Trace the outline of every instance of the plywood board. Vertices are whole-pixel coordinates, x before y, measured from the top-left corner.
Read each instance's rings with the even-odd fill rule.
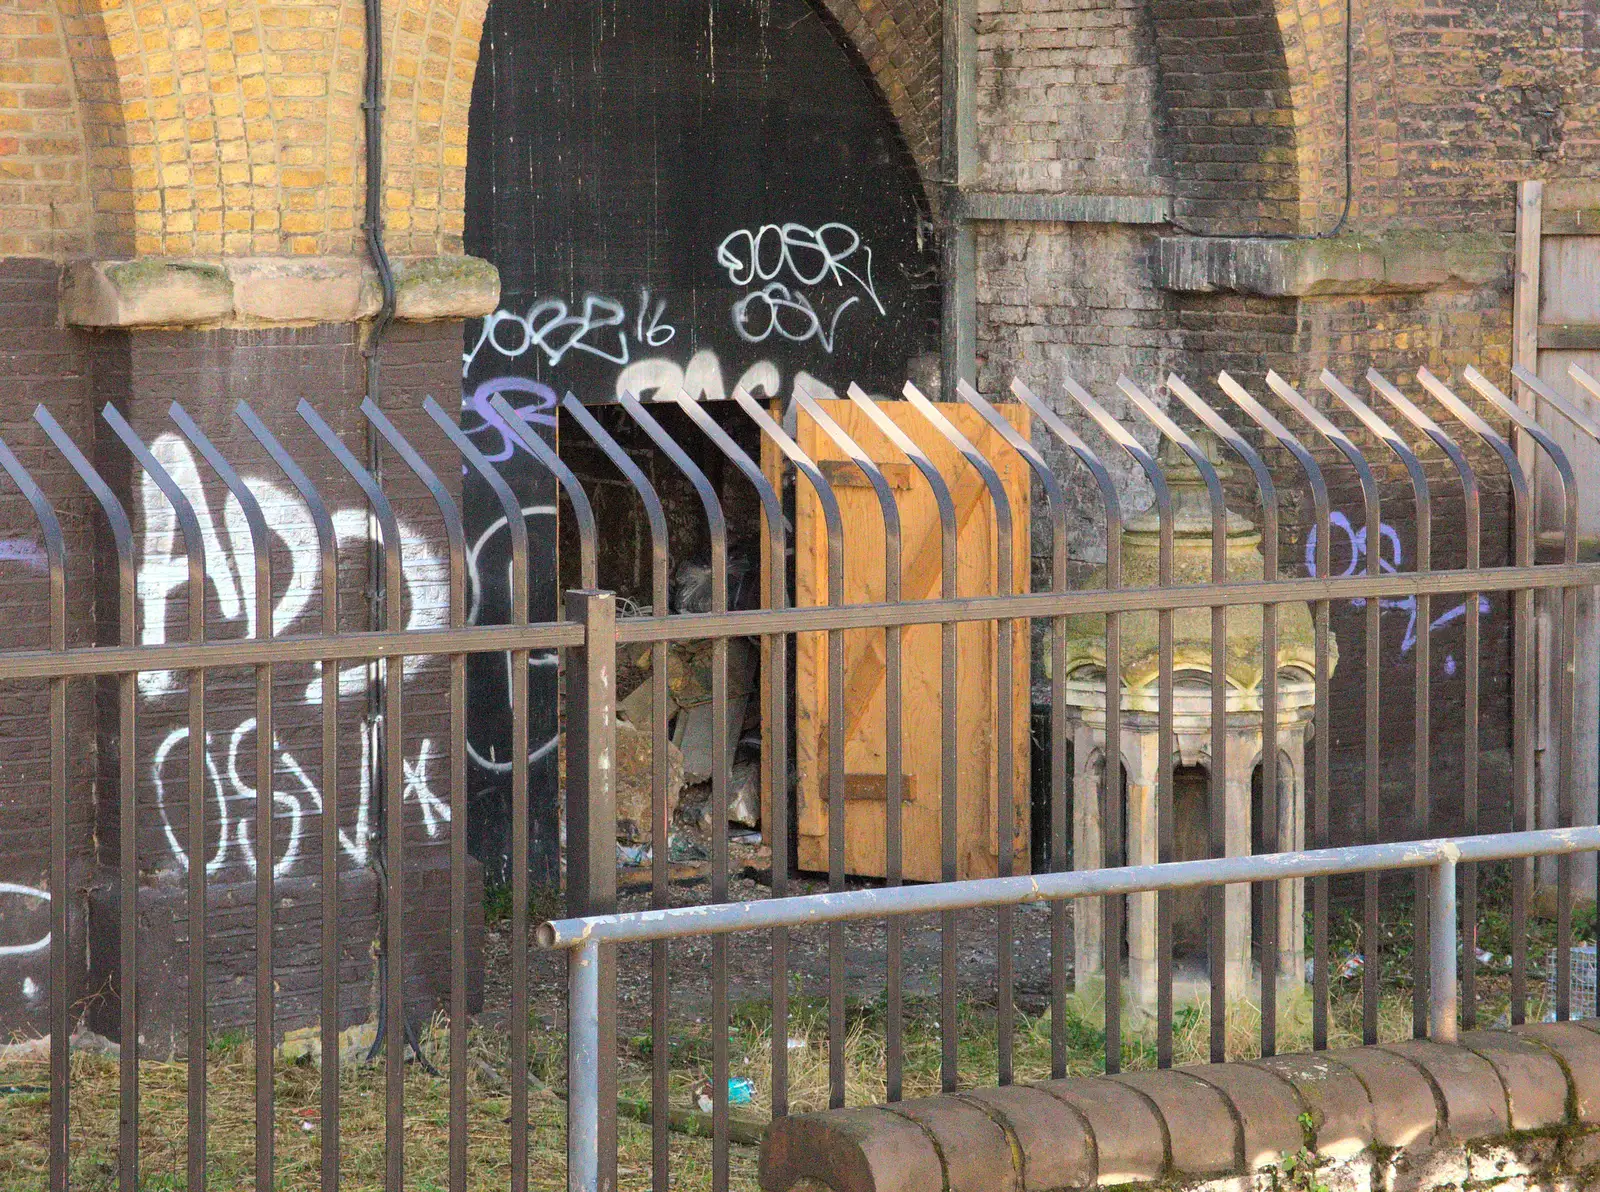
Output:
[[[998,868],[997,796],[1000,759],[996,665],[997,627],[991,623],[958,627],[958,876],[992,876]],[[845,679],[846,867],[851,874],[883,875],[885,867],[885,631],[861,630],[844,634]],[[940,629],[930,624],[903,631],[903,874],[914,881],[939,879],[941,774]],[[825,634],[802,634],[796,640],[795,706],[799,859],[802,869],[826,870],[828,846],[828,686]],[[821,405],[883,468],[894,492],[902,523],[902,590],[904,599],[936,598],[941,592],[941,544],[937,506],[925,481],[852,403],[840,400]],[[993,595],[999,588],[995,516],[983,481],[951,445],[906,402],[886,402],[881,407],[929,456],[951,486],[958,522],[958,595]],[[828,437],[802,411],[795,436],[833,484],[845,525],[844,599],[850,604],[885,600],[884,533],[876,494]],[[941,404],[942,411],[995,465],[1011,504],[1013,589],[1027,591],[1029,571],[1029,474],[1025,463],[966,405]],[[1015,812],[1014,866],[1021,873],[1027,865],[1029,682],[1028,625],[1014,626],[1010,764]],[[795,519],[796,605],[824,605],[828,589],[826,527],[817,498],[803,479],[796,484]],[[1027,411],[1011,404],[1000,407],[1025,436],[1028,432]],[[775,475],[777,454],[769,445],[763,463]]]

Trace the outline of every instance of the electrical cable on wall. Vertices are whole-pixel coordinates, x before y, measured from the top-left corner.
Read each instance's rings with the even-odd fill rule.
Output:
[[[393,274],[383,237],[382,206],[382,147],[383,125],[382,82],[382,0],[365,0],[365,74],[363,102],[365,138],[365,194],[363,227],[368,253],[378,274],[382,296],[379,310],[368,330],[362,349],[366,364],[366,398],[378,404],[380,391],[381,349],[395,312],[396,296]],[[403,797],[403,792],[391,792],[385,784],[383,737],[390,730],[382,715],[385,683],[401,681],[403,670],[390,661],[369,663],[367,726],[372,736],[368,779],[373,796],[376,844],[371,854],[379,876],[378,1023],[367,1061],[375,1060],[384,1046],[391,1012],[399,1016],[406,1040],[422,1067],[432,1075],[438,1075],[424,1054],[415,1024],[405,1015],[404,1006],[388,1006],[388,964],[404,962],[387,954],[387,926],[392,909],[387,896],[387,842],[383,837],[384,809],[387,797]],[[398,598],[385,587],[379,528],[374,511],[368,510],[368,598],[370,627],[379,629],[388,598]],[[375,427],[365,419],[367,468],[377,482],[382,480],[381,454]]]

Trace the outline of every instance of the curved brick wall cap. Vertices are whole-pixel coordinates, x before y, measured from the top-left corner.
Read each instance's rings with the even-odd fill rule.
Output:
[[[1546,1187],[1600,1187],[1589,1178],[1600,1174],[1600,1033],[1578,1024],[1542,1024],[1505,1032],[1467,1032],[1460,1047],[1419,1040],[1368,1048],[969,1092],[881,1106],[795,1116],[773,1122],[763,1143],[759,1175],[764,1192],[1053,1192],[1142,1183],[1210,1189],[1237,1188],[1241,1179],[1313,1150],[1331,1187],[1393,1187],[1426,1171],[1462,1170],[1470,1180],[1505,1180],[1508,1164],[1520,1163]]]

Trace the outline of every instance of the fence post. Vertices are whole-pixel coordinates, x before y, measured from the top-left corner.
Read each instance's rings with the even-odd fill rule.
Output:
[[[600,990],[600,944],[589,941],[568,951],[569,993],[568,1022],[568,1192],[599,1192],[600,1112],[599,1020],[602,1001]]]
[[[566,618],[584,627],[583,643],[569,651],[566,670],[567,907],[569,916],[605,914],[616,910],[615,715],[616,650],[614,594],[592,590],[571,590],[566,595]],[[569,1187],[584,1192],[613,1192],[616,1185],[616,1129],[614,1108],[616,1101],[615,1050],[615,949],[603,946],[572,958],[572,999],[569,1004],[569,1090],[589,1089],[594,1098],[588,1105],[599,1119],[586,1124],[579,1119],[584,1100],[573,1094],[569,1100]],[[591,1158],[576,1163],[578,1147],[588,1148]],[[594,1175],[588,1184],[574,1182],[585,1169]],[[581,1014],[593,1014],[592,1022],[578,1022]],[[580,1034],[592,1045],[579,1050]],[[576,997],[581,977],[585,996]]]
[[[1430,933],[1431,971],[1430,975],[1431,1037],[1436,1043],[1457,1043],[1457,968],[1458,964],[1456,850],[1448,846],[1433,869],[1430,905]]]

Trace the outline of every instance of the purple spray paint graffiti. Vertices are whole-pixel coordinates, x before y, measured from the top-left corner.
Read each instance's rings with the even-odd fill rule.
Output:
[[[1331,514],[1330,525],[1349,546],[1343,571],[1337,569],[1339,553],[1334,543],[1329,545],[1335,577],[1348,577],[1366,569],[1368,554],[1368,532],[1365,526],[1355,527],[1345,513],[1335,511]],[[1395,574],[1403,561],[1403,550],[1398,532],[1389,524],[1380,524],[1379,571],[1385,574]],[[1402,598],[1379,598],[1379,607],[1384,610],[1403,610],[1409,615],[1400,650],[1403,657],[1417,642],[1417,599],[1413,595]],[[1468,606],[1463,602],[1434,618],[1429,625],[1429,633],[1434,632],[1464,617]],[[1314,525],[1307,537],[1305,558],[1308,575],[1316,576],[1317,529]],[[1456,656],[1447,653],[1444,664],[1445,674],[1454,675],[1457,668]],[[1488,615],[1490,608],[1488,598],[1479,595],[1479,615]],[[1365,607],[1364,597],[1350,600],[1352,607]]]

